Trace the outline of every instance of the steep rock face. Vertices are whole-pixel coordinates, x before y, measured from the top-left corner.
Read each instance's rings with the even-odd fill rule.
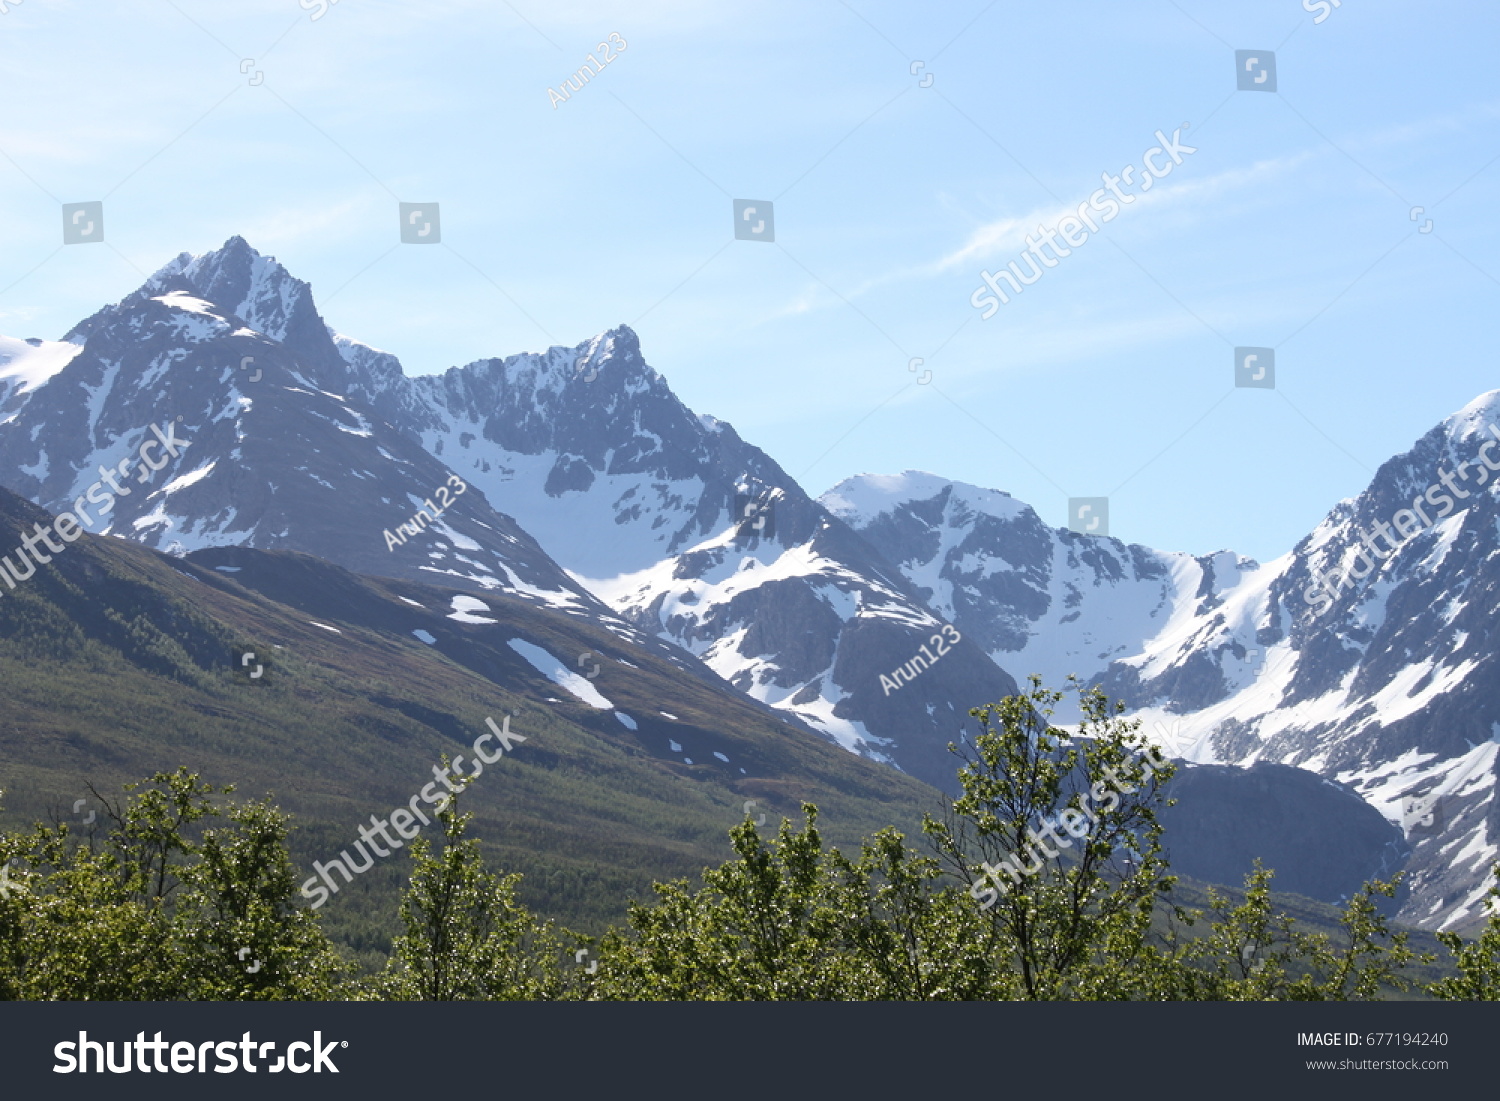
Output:
[[[83,349],[81,343],[43,341],[39,338],[18,339],[0,336],[0,425],[11,419],[30,396],[30,392],[57,373]]]
[[[1429,927],[1454,927],[1479,916],[1497,853],[1495,782],[1500,716],[1495,618],[1500,599],[1500,519],[1495,476],[1500,463],[1500,393],[1484,395],[1425,435],[1411,450],[1384,463],[1366,491],[1341,503],[1288,555],[1264,569],[1218,623],[1205,624],[1193,642],[1200,657],[1258,648],[1256,675],[1232,686],[1207,706],[1177,717],[1180,743],[1195,759],[1245,763],[1264,760],[1297,765],[1352,785],[1390,820],[1403,826],[1413,850],[1409,863],[1411,894],[1401,916]],[[1185,710],[1172,699],[1164,678],[1193,657],[1187,646],[1177,641],[1144,654],[1123,674],[1137,686],[1138,699],[1161,717]]]
[[[897,476],[862,475],[842,482],[823,496],[822,503],[852,526],[888,560],[897,563],[927,604],[983,647],[995,662],[1019,674],[1040,674],[1046,684],[1059,686],[1071,675],[1092,683],[1108,674],[1115,662],[1137,656],[1150,642],[1210,619],[1231,592],[1258,568],[1254,562],[1229,553],[1195,558],[1048,527],[1030,507],[999,491],[978,488],[912,470]],[[1207,665],[1175,671],[1170,697],[1188,707],[1209,702],[1224,690],[1222,671]]]

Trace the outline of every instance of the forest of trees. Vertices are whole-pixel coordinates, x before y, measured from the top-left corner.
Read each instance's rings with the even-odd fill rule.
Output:
[[[625,925],[590,939],[533,916],[516,898],[517,877],[489,871],[458,798],[441,813],[441,836],[412,841],[413,871],[400,903],[400,930],[382,970],[362,973],[326,934],[316,912],[298,904],[285,815],[267,802],[237,802],[184,769],[155,775],[106,808],[108,827],[90,839],[75,836],[64,823],[0,835],[0,999],[121,1000],[659,1000],[1024,1000],[1366,1000],[1393,997],[1493,1000],[1500,996],[1500,886],[1491,892],[1491,919],[1475,942],[1442,933],[1448,977],[1417,984],[1411,970],[1431,960],[1390,929],[1373,897],[1394,895],[1396,882],[1371,882],[1347,902],[1336,935],[1303,929],[1273,905],[1270,870],[1256,867],[1237,902],[1212,891],[1206,912],[1178,904],[1156,815],[1174,766],[1151,755],[1138,726],[1096,690],[1082,693],[1083,722],[1066,733],[1048,721],[1061,695],[1033,681],[1030,691],[973,711],[983,731],[958,752],[962,794],[924,822],[921,846],[889,828],[866,840],[857,855],[824,845],[812,804],[767,841],[748,819],[730,832],[737,858],[704,872],[701,883],[657,883],[655,902],[630,906]]]

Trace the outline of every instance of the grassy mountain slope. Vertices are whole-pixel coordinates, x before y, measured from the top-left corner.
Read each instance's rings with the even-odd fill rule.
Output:
[[[305,555],[223,548],[176,560],[123,540],[85,535],[12,591],[0,586],[0,781],[7,824],[54,817],[81,825],[97,799],[153,771],[187,765],[215,783],[237,783],[240,796],[270,795],[298,821],[292,852],[304,870],[350,846],[373,812],[384,816],[419,793],[443,755],[465,754],[489,717],[512,714],[511,729],[528,739],[477,778],[464,801],[496,867],[525,873],[522,897],[536,909],[588,930],[621,920],[627,898],[648,898],[651,880],[692,874],[731,855],[725,831],[744,816],[747,799],[773,823],[807,798],[821,806],[830,839],[850,842],[892,823],[911,831],[936,793],[897,772],[853,756],[706,678],[570,615],[504,597],[485,597],[484,624],[451,619],[456,590],[359,576]],[[347,885],[321,911],[333,933],[363,952],[377,948],[389,933],[407,864],[399,852]],[[600,670],[590,683],[615,706],[605,711],[585,705],[541,675],[506,643],[515,637],[542,647],[572,669]],[[0,489],[0,554],[49,514]],[[253,650],[265,674],[252,681],[240,657]]]

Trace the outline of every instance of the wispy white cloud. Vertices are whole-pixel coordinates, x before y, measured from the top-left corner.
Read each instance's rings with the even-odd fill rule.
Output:
[[[1263,187],[1287,177],[1308,162],[1326,155],[1324,151],[1308,149],[1296,154],[1258,161],[1248,166],[1230,169],[1202,179],[1178,175],[1173,183],[1156,185],[1149,193],[1131,189],[1134,200],[1118,216],[1117,221],[1146,209],[1209,203],[1233,192]],[[1027,246],[1025,238],[1041,225],[1055,227],[1062,217],[1076,215],[1078,204],[1035,207],[1020,217],[1006,216],[978,226],[963,244],[925,267],[926,273],[936,277],[957,267],[968,267],[1018,252]],[[1084,194],[1078,202],[1087,202],[1088,196]]]
[[[1026,247],[1026,237],[1042,225],[1055,227],[1063,216],[1076,215],[1078,203],[1037,206],[1018,216],[1009,215],[978,225],[959,246],[929,262],[892,267],[843,291],[843,299],[817,284],[810,285],[797,298],[770,316],[776,318],[800,315],[821,309],[845,307],[844,298],[854,302],[877,289],[895,284],[935,280],[949,276],[955,270],[975,270],[996,258],[1011,258]],[[1201,209],[1232,194],[1259,191],[1288,178],[1309,162],[1336,154],[1324,146],[1227,170],[1203,179],[1176,177],[1177,182],[1157,185],[1149,192],[1132,191],[1136,201],[1124,209],[1115,221],[1128,219],[1134,223],[1141,210],[1197,207]],[[1177,234],[1176,226],[1162,228],[1164,234]],[[1086,194],[1078,202],[1087,202]]]

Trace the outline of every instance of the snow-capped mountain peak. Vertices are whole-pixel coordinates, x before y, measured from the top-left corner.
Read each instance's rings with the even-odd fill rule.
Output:
[[[182,253],[151,276],[142,289],[155,295],[182,289],[224,309],[251,329],[281,343],[295,328],[317,322],[310,285],[292,276],[275,258],[260,254],[241,237],[234,236],[219,249],[198,256]]]
[[[847,478],[825,493],[819,500],[835,515],[856,528],[865,528],[882,516],[912,502],[930,501],[942,497],[960,501],[975,513],[981,513],[1003,520],[1014,519],[1032,509],[1003,491],[978,487],[922,471],[908,470],[897,475],[863,474]]]
[[[484,591],[501,591],[590,615],[630,630],[564,572],[514,520],[490,507],[482,490],[466,486],[440,459],[424,450],[400,411],[418,406],[395,358],[353,341],[338,342],[318,314],[308,285],[237,237],[211,253],[176,257],[120,302],[99,311],[71,332],[65,366],[27,375],[42,382],[11,398],[20,404],[0,435],[0,459],[10,487],[55,511],[67,510],[119,463],[135,464],[142,478],[128,478],[108,508],[91,513],[90,530],[130,538],[174,554],[223,544],[306,551],[360,572],[436,579]],[[134,451],[167,423],[183,446],[160,473],[140,468]]]

